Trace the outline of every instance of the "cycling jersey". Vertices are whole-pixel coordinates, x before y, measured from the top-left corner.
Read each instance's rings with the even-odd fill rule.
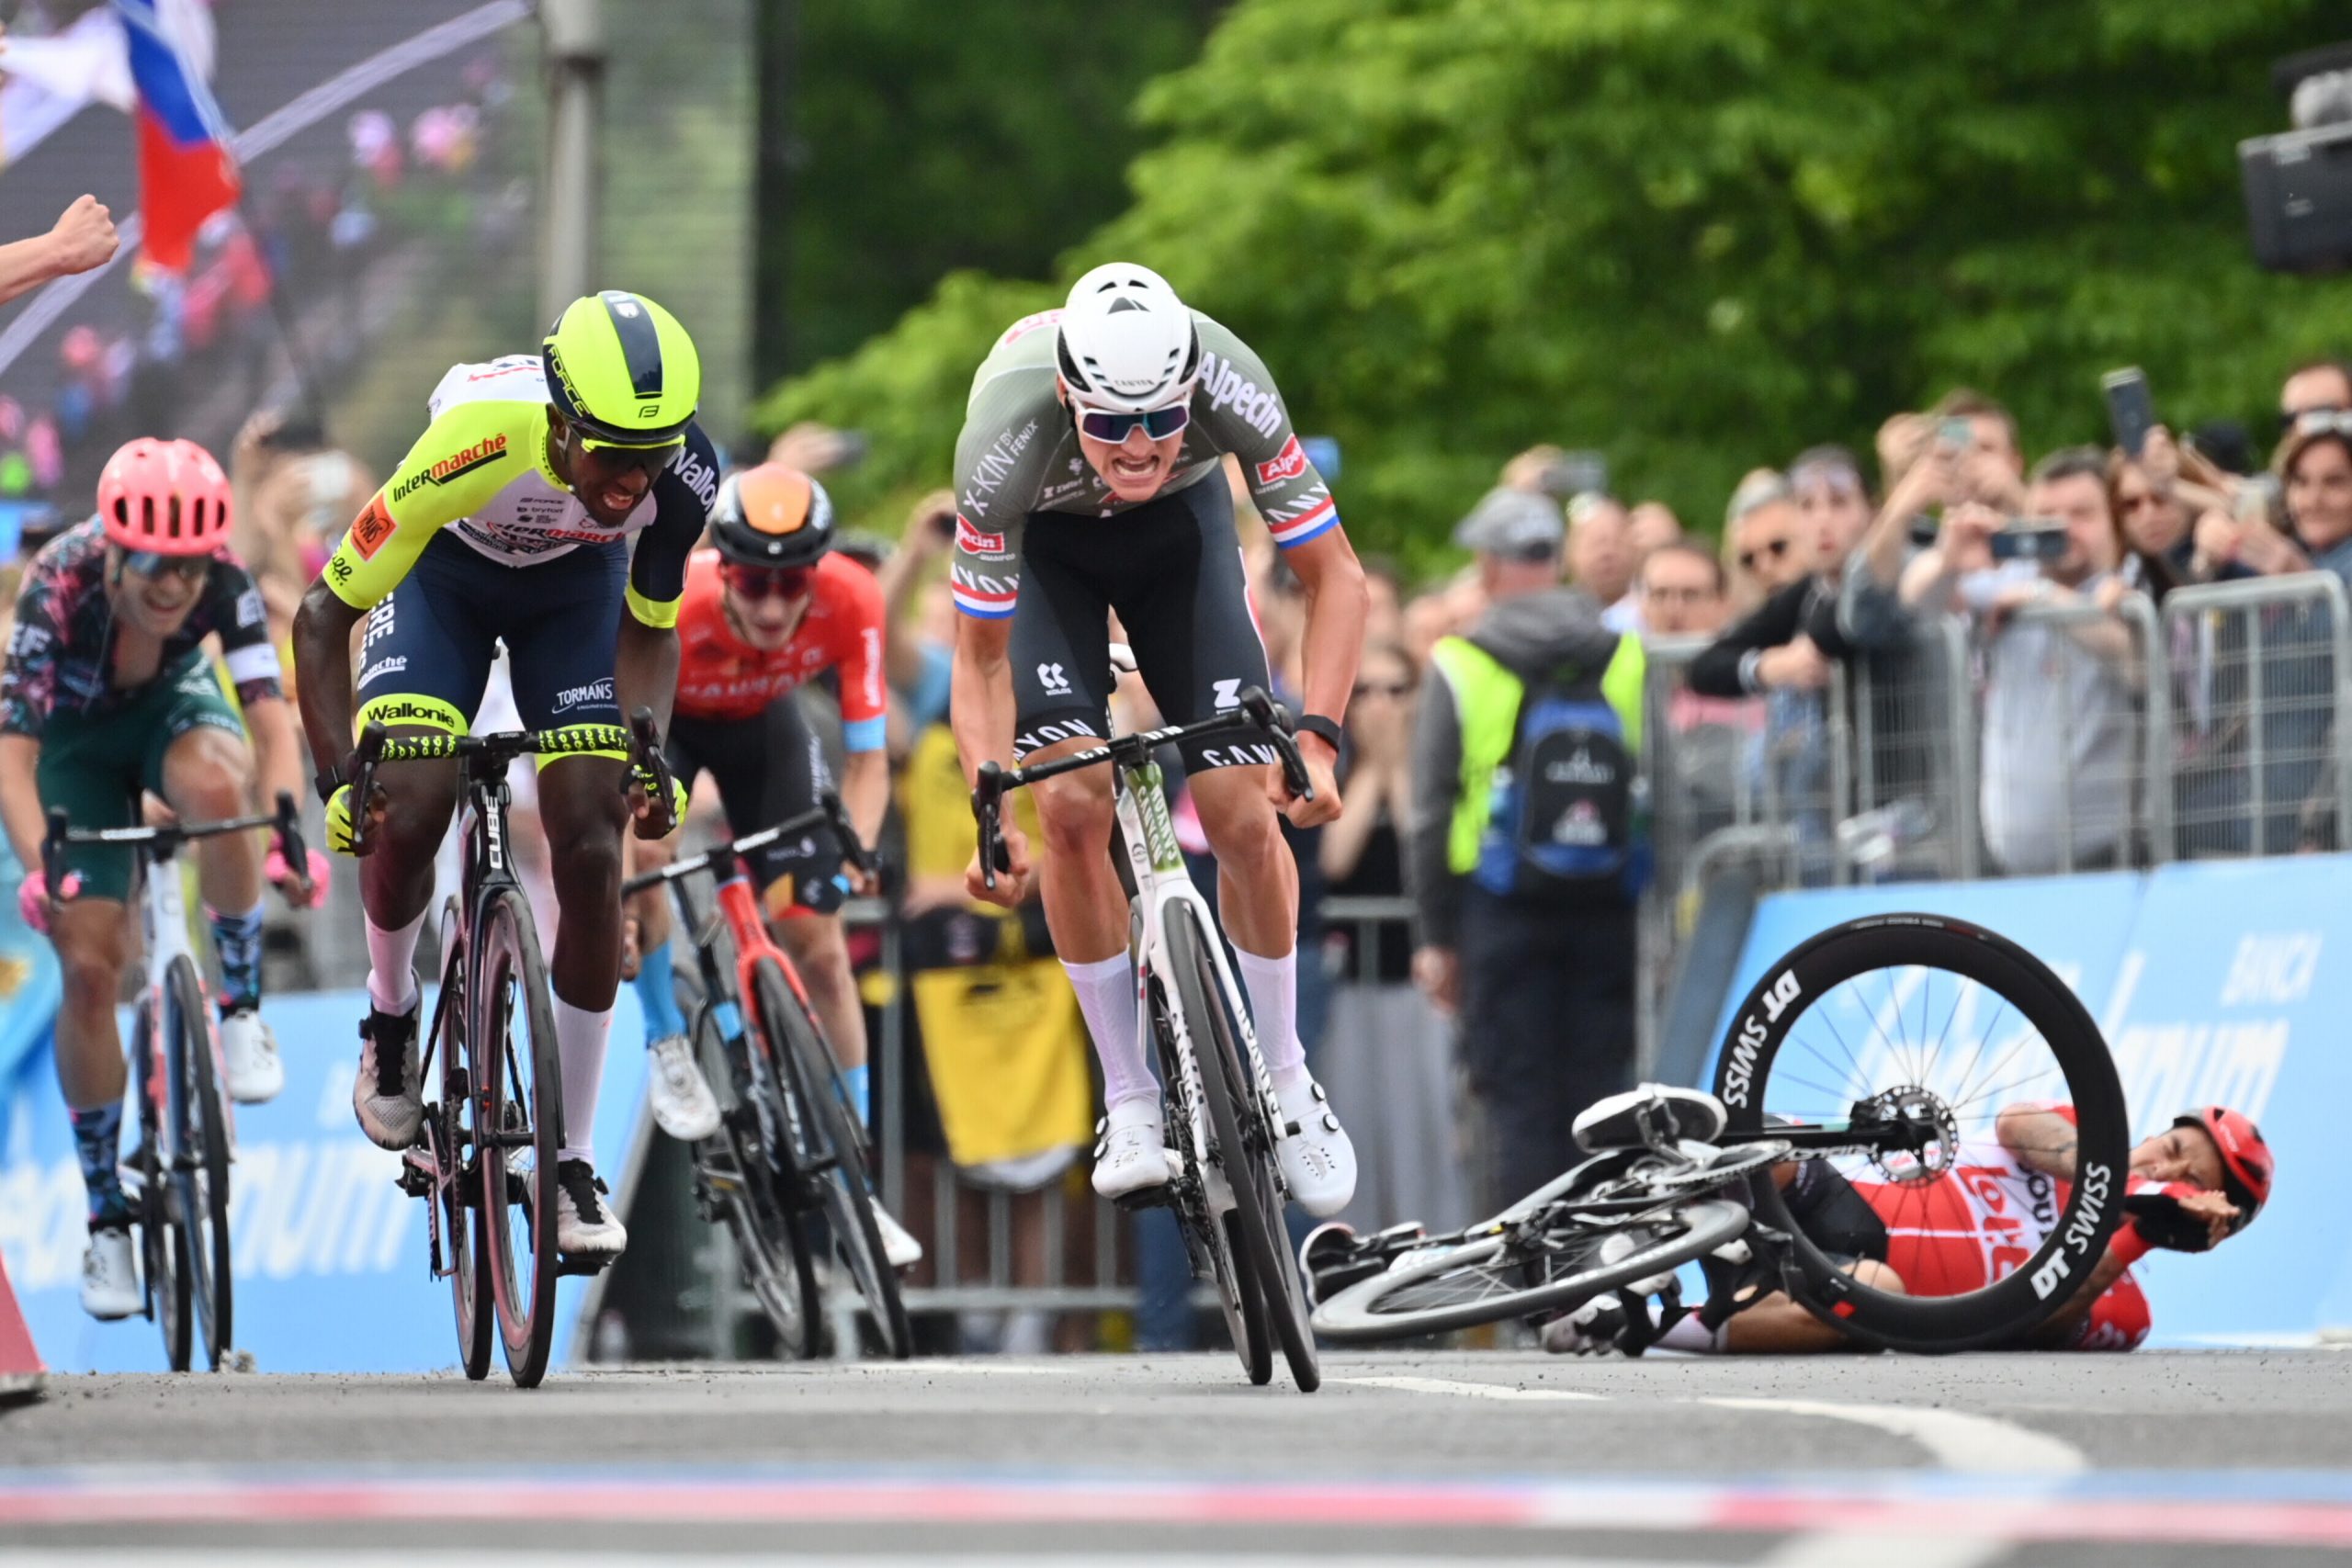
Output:
[[[2069,1183],[2030,1168],[1997,1140],[1963,1142],[1955,1167],[1930,1181],[1852,1184],[1885,1225],[1888,1262],[1913,1294],[1943,1296],[1973,1292],[2011,1274],[2040,1249],[2069,1201]],[[2066,1342],[2071,1349],[2131,1349],[2145,1338],[2152,1324],[2149,1305],[2137,1280],[2127,1270],[2098,1301]],[[2075,1109],[2064,1103],[2033,1107],[2056,1111],[2072,1123]]]
[[[697,551],[689,560],[678,623],[681,660],[674,710],[679,716],[708,721],[755,720],[770,705],[830,669],[837,670],[845,749],[852,752],[879,750],[884,745],[886,718],[883,660],[883,601],[879,583],[863,565],[836,552],[824,556],[813,570],[808,604],[791,637],[779,649],[760,650],[740,637],[729,624],[724,605],[721,558],[716,550]]]
[[[1034,513],[1105,519],[1214,480],[1226,454],[1238,457],[1255,505],[1282,547],[1295,547],[1339,525],[1329,487],[1306,457],[1269,374],[1254,353],[1225,326],[1195,311],[1203,365],[1173,475],[1157,495],[1140,502],[1115,497],[1081,454],[1072,417],[1057,399],[1055,346],[1060,310],[1048,310],[1019,321],[1003,334],[976,374],[956,452],[957,535],[951,585],[958,610],[981,618],[1010,618],[1018,601],[1023,523]]]
[[[715,449],[697,426],[688,425],[683,452],[616,528],[598,523],[548,465],[549,405],[541,363],[535,355],[508,355],[482,364],[457,365],[446,374],[428,400],[432,423],[344,537],[323,572],[330,590],[353,608],[368,609],[385,600],[413,567],[429,541],[445,528],[487,560],[514,568],[538,565],[581,548],[613,544],[642,532],[630,569],[625,602],[639,622],[656,628],[674,626],[686,558],[699,539],[717,493],[718,468]]]
[[[156,687],[175,682],[206,637],[218,634],[229,674],[243,703],[282,696],[280,663],[269,638],[263,599],[243,568],[226,547],[216,552],[194,607],[179,628],[164,639],[155,675],[133,687],[114,684],[115,616],[104,585],[108,548],[101,522],[94,518],[53,538],[34,557],[21,581],[5,671],[0,671],[0,731],[40,739],[54,715],[94,720],[134,705]]]

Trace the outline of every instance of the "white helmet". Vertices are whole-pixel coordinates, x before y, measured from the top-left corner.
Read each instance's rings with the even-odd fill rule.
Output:
[[[1162,277],[1147,267],[1133,263],[1111,263],[1088,271],[1074,286],[1059,319],[1057,345],[1058,368],[1075,400],[1087,406],[1116,412],[1144,412],[1186,400],[1198,376],[1202,353],[1192,313]]]

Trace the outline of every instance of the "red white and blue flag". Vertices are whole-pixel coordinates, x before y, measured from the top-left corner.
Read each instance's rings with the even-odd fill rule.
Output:
[[[150,265],[173,273],[184,272],[189,262],[198,232],[209,217],[236,202],[241,186],[226,124],[193,60],[163,23],[157,0],[113,0],[123,21],[130,70],[135,89],[144,258]]]

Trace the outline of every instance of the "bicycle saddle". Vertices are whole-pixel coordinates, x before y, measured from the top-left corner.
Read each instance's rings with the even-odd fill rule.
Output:
[[[1726,1111],[1714,1096],[1696,1089],[1650,1083],[1599,1100],[1576,1116],[1571,1127],[1578,1145],[1590,1153],[1645,1147],[1671,1147],[1680,1140],[1712,1143],[1726,1125]]]

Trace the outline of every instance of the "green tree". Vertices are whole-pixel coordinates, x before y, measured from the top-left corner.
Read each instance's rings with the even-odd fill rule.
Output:
[[[770,372],[801,368],[854,347],[926,297],[944,273],[966,267],[1021,277],[1046,271],[1059,250],[1121,209],[1124,169],[1143,142],[1132,104],[1145,83],[1194,57],[1220,0],[1025,0],[1018,6],[970,6],[945,0],[862,0],[854,6],[768,0],[771,132],[762,203],[772,222],[764,297],[778,302],[762,352],[783,356]]]
[[[2233,145],[2284,120],[2266,77],[2270,59],[2332,35],[2340,18],[2319,0],[1920,0],[1901,7],[1777,0],[1244,0],[1219,25],[1196,64],[1156,82],[1143,104],[1154,144],[1131,168],[1132,207],[1061,260],[1061,276],[1117,254],[1154,264],[1197,306],[1237,327],[1270,362],[1300,427],[1339,436],[1346,454],[1341,508],[1361,541],[1425,552],[1516,449],[1542,438],[1606,450],[1623,492],[1661,496],[1710,527],[1738,473],[1826,438],[1866,445],[1883,417],[1966,381],[2011,402],[2035,451],[2102,433],[2097,373],[2126,361],[2144,366],[2167,416],[2261,418],[2290,358],[2352,344],[2352,285],[2264,276],[2248,259]],[[956,276],[890,332],[768,398],[765,419],[817,413],[876,430],[876,488],[943,474],[968,378],[990,331],[1055,291]]]

